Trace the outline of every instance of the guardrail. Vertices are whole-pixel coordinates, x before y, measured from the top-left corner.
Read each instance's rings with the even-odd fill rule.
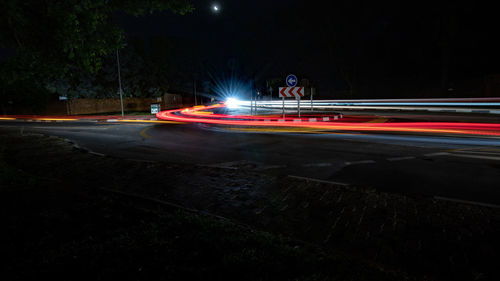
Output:
[[[377,99],[369,100],[365,99],[361,100],[301,100],[300,105],[303,110],[391,110],[445,112],[468,113],[491,114],[500,114],[500,98],[439,98],[435,99]],[[258,101],[253,105],[263,109],[282,109],[283,105],[283,100],[275,100],[273,101]],[[296,100],[285,100],[284,105],[285,109],[296,109],[298,104]],[[250,101],[240,101],[240,106],[247,107],[251,106]]]

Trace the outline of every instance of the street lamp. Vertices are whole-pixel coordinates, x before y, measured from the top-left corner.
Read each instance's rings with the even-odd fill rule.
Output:
[[[123,118],[124,116],[123,99],[123,94],[121,82],[120,68],[119,53],[118,49],[116,50],[117,62],[118,75],[119,89],[120,98],[121,110],[121,114]]]

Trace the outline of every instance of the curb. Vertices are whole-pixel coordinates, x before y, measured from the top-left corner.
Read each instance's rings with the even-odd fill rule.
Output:
[[[106,157],[107,155],[101,153],[95,152],[89,149],[82,147],[75,142],[66,138],[62,140],[66,141],[65,142],[72,145],[74,149],[76,149],[90,154],[102,157]]]

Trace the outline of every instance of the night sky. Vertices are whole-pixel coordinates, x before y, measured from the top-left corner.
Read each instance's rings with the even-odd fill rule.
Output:
[[[244,74],[248,76],[252,72],[260,73],[259,69],[269,64],[269,51],[276,51],[280,48],[285,54],[289,53],[286,47],[280,45],[278,39],[287,33],[286,27],[278,24],[276,16],[283,7],[295,2],[286,0],[270,1],[258,0],[256,1],[192,1],[195,7],[195,12],[183,16],[170,13],[156,13],[147,17],[136,18],[129,16],[122,16],[121,23],[128,35],[132,37],[137,36],[145,38],[152,36],[163,36],[186,42],[195,46],[187,46],[190,50],[194,47],[195,51],[185,55],[197,57],[201,61],[207,62],[215,68],[223,72],[229,68],[228,64],[237,64],[244,68],[248,68]],[[216,3],[221,9],[218,13],[214,13],[212,7]],[[248,62],[256,65],[248,66]]]
[[[387,5],[362,1],[307,1],[303,0],[283,1],[192,1],[196,9],[194,13],[183,16],[161,13],[141,18],[123,17],[121,22],[129,36],[163,36],[185,40],[196,46],[191,54],[221,72],[228,71],[235,65],[240,76],[255,77],[258,85],[273,77],[280,78],[290,72],[308,79],[324,92],[347,91],[352,87],[359,93],[376,92],[380,95],[393,95],[407,89],[410,94],[436,88],[465,88],[460,85],[473,80],[484,80],[485,76],[500,72],[499,45],[496,39],[498,24],[493,8],[472,3],[465,5],[436,3],[429,5],[419,2]],[[218,15],[212,12],[211,7],[215,2],[222,8]]]
[[[248,30],[249,25],[256,23],[268,25],[271,29],[267,31],[278,34],[280,27],[274,24],[273,16],[283,7],[297,1],[283,0],[267,1],[263,0],[247,1],[210,1],[196,0],[191,2],[195,7],[194,12],[186,15],[177,15],[170,13],[155,13],[151,16],[136,18],[129,16],[124,17],[121,22],[128,34],[145,36],[152,35],[159,35],[174,36],[194,40],[198,40],[204,47],[204,52],[211,52],[219,50],[219,54],[237,51],[232,46],[234,42],[246,37],[261,36]],[[216,13],[211,9],[215,3],[221,10]]]
[[[258,88],[263,88],[270,79],[282,79],[289,73],[294,73],[300,78],[305,78],[326,97],[382,97],[469,96],[483,94],[489,76],[500,73],[500,46],[498,38],[499,23],[497,11],[493,6],[471,1],[465,4],[417,1],[392,3],[377,1],[346,0],[334,1],[302,0],[287,0],[219,1],[191,0],[196,10],[184,16],[166,12],[140,17],[117,14],[118,23],[125,29],[129,46],[138,41],[143,41],[145,52],[150,52],[154,47],[151,38],[165,38],[173,47],[165,51],[166,58],[179,73],[179,79],[186,83],[193,80],[192,75],[204,80],[209,72],[219,76],[231,73],[245,80],[253,80]],[[215,3],[221,8],[216,14],[212,9]],[[6,57],[7,51],[2,49],[1,56]]]

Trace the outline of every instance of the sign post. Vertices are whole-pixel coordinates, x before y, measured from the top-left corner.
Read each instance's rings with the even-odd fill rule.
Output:
[[[311,108],[311,112],[313,112],[313,98],[314,88],[311,87],[310,92],[311,90],[311,102],[310,106]]]
[[[300,119],[300,96],[296,97],[298,105],[298,116]]]
[[[286,82],[287,86],[292,88],[292,92],[293,92],[293,88],[297,85],[298,80],[296,76],[293,74],[289,74],[286,78]],[[296,96],[298,103],[298,114],[300,118],[300,96]],[[283,109],[284,107],[284,96],[283,98]],[[284,115],[284,108],[283,110],[283,117]]]
[[[300,98],[304,96],[304,87],[280,87],[279,90],[279,96],[282,97],[283,118],[285,115],[285,97],[294,97],[297,99],[298,107],[298,113],[300,118]]]
[[[254,93],[252,93],[252,103],[253,107],[252,105],[253,111],[253,115],[257,114],[256,113],[256,106],[255,99],[256,97]]]
[[[251,97],[251,113],[252,111],[251,115],[254,115],[255,113],[255,105],[254,101],[255,97],[253,92],[252,90]]]
[[[285,99],[283,95],[282,100],[282,108],[283,118],[285,118]]]

